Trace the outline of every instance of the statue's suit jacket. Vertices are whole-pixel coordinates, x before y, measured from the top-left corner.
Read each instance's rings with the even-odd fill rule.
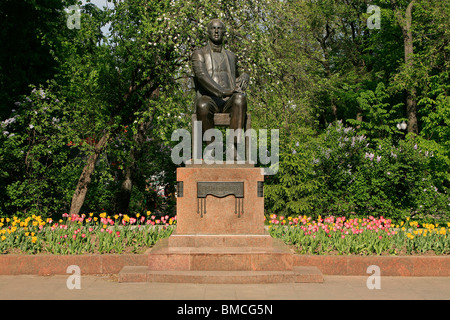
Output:
[[[194,80],[197,93],[197,99],[203,95],[214,96],[223,98],[225,93],[223,88],[213,80],[214,70],[212,55],[212,50],[209,44],[204,47],[196,50],[191,57],[192,66],[194,74]],[[236,84],[236,78],[239,76],[237,68],[237,61],[236,56],[232,51],[224,50],[228,58],[228,67],[233,87],[234,88]]]

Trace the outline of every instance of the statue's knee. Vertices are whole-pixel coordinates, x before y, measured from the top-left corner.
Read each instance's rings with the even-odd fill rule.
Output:
[[[197,105],[196,110],[197,115],[208,115],[210,111],[210,106],[209,99],[207,99],[202,97],[197,101]]]
[[[245,94],[237,93],[234,96],[234,104],[242,108],[247,106],[247,99]]]

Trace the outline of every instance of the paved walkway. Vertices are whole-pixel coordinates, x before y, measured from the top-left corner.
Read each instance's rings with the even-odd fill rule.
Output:
[[[394,300],[398,299],[415,300],[431,299],[450,300],[450,277],[381,277],[380,282],[382,288],[369,290],[366,283],[369,276],[324,276],[324,283],[254,284],[223,284],[219,285],[209,284],[181,284],[159,283],[118,283],[115,276],[81,276],[80,281],[81,289],[68,289],[67,284],[68,275],[48,276],[23,275],[17,276],[0,276],[0,300],[29,299],[37,300],[56,299],[70,300],[75,299],[106,299],[197,300],[292,300],[325,299],[341,300],[382,299]]]

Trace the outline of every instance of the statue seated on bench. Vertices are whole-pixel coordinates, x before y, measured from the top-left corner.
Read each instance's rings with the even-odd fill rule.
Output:
[[[220,20],[214,19],[209,24],[207,29],[209,41],[206,46],[195,51],[191,58],[196,92],[195,109],[196,120],[201,121],[202,125],[202,135],[206,130],[214,128],[215,125],[228,125],[230,129],[247,129],[248,116],[247,113],[247,96],[245,93],[249,80],[248,74],[244,73],[240,76],[238,72],[236,54],[224,49],[222,45],[225,32],[225,26]],[[228,121],[226,116],[214,116],[218,114],[228,114]],[[240,143],[239,138],[235,138],[235,144]],[[219,117],[221,120],[221,124],[215,123]],[[206,144],[213,142],[213,139]]]

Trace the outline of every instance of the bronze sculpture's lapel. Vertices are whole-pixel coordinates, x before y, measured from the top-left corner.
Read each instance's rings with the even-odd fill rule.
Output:
[[[227,65],[229,73],[231,77],[231,87],[234,88],[236,87],[235,78],[236,80],[235,67],[235,62],[232,60],[230,55],[228,51],[224,49],[223,49],[227,56]]]
[[[204,49],[204,58],[206,66],[206,68],[208,71],[211,78],[213,78],[214,72],[214,68],[212,56],[212,49],[209,43],[208,42],[206,49],[205,51]]]

